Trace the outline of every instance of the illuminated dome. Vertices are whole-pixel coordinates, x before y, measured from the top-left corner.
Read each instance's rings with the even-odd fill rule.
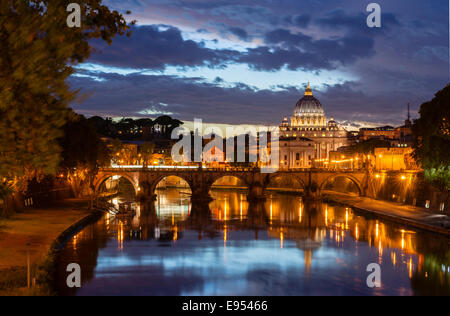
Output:
[[[313,96],[312,91],[309,84],[308,84],[307,88],[306,88],[304,97],[298,101],[295,107],[294,112],[294,116],[300,117],[303,116],[324,116],[324,111],[321,103]]]
[[[291,119],[291,126],[295,127],[318,128],[322,128],[326,127],[327,123],[324,111],[321,103],[314,97],[311,89],[309,84],[309,82],[305,91],[304,97],[299,100],[296,105],[294,111],[294,115]]]

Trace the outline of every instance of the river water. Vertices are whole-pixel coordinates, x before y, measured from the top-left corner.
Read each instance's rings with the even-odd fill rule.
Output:
[[[349,208],[319,202],[307,203],[297,196],[273,193],[267,202],[249,205],[244,191],[213,190],[214,201],[208,205],[192,205],[188,195],[175,189],[159,190],[157,202],[136,205],[136,217],[119,219],[109,215],[82,230],[66,244],[57,259],[56,286],[59,295],[253,295],[257,296],[292,295],[450,295],[450,238],[414,230],[360,214]],[[81,266],[82,288],[70,290],[66,284],[68,263],[77,263]],[[377,263],[381,268],[381,288],[368,288],[367,280],[372,271],[367,272],[367,265]]]

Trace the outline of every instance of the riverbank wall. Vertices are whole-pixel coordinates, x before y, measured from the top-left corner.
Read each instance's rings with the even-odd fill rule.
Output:
[[[423,207],[435,211],[450,213],[450,207],[449,194],[441,192],[426,181],[423,172],[392,171],[388,172],[375,172],[372,176],[372,192],[368,196],[375,199],[399,203],[412,206]]]

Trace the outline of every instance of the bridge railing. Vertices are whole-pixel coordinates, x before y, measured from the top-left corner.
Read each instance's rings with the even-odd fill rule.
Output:
[[[261,168],[247,167],[226,167],[212,168],[204,166],[203,167],[195,166],[150,166],[146,167],[140,166],[114,166],[100,169],[101,171],[108,172],[137,172],[141,171],[152,172],[195,172],[200,170],[200,169],[204,172],[261,172]],[[283,169],[279,169],[278,172],[282,173],[295,172],[311,172],[309,171],[318,172],[346,172],[342,170],[329,169],[301,168],[288,168]],[[350,172],[354,171],[347,171]]]
[[[151,171],[158,172],[171,172],[175,171],[180,172],[195,172],[201,170],[205,172],[253,172],[260,171],[260,168],[240,167],[214,168],[200,167],[168,166],[159,166],[158,168],[152,167],[145,167],[139,166],[139,168],[136,167],[130,168],[130,166],[125,166],[121,167],[111,167],[101,168],[100,171],[109,172],[135,172],[144,171],[153,172]]]

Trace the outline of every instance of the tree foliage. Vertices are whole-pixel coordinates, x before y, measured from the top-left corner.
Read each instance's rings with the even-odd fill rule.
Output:
[[[62,149],[62,158],[61,167],[66,170],[81,169],[79,168],[86,169],[86,168],[94,170],[110,164],[110,154],[105,143],[102,142],[93,124],[83,116],[73,113],[64,128],[64,136],[60,141]]]
[[[140,149],[140,152],[142,156],[143,166],[146,167],[150,164],[153,157],[155,146],[155,144],[146,142],[146,143],[143,144]]]
[[[60,147],[57,140],[63,136],[62,129],[70,114],[66,107],[74,98],[77,92],[71,90],[65,79],[74,73],[73,66],[87,59],[92,51],[89,40],[97,37],[109,43],[116,34],[124,35],[129,30],[129,26],[121,14],[103,5],[101,0],[88,0],[76,1],[82,7],[82,23],[80,28],[68,28],[66,22],[68,14],[65,7],[73,1],[63,0],[59,1],[49,0],[1,0],[0,6],[0,177],[14,180],[16,190],[25,190],[28,180],[39,174],[52,174],[57,170],[60,160]]]
[[[415,138],[413,157],[421,164],[427,178],[437,187],[442,190],[446,187],[448,191],[450,187],[450,100],[450,86],[448,86],[436,94],[434,99],[421,105],[420,112],[420,118],[414,121],[413,130]]]
[[[104,119],[100,117],[96,116],[88,119],[94,121],[98,131],[101,135],[113,138],[118,138],[122,140],[143,140],[147,141],[161,138],[170,139],[172,131],[183,124],[183,122],[168,116],[163,116],[159,117],[154,120],[147,118],[136,119],[128,118],[123,118],[117,122],[109,118]]]
[[[84,181],[90,187],[92,187],[94,179],[97,174],[100,167],[109,166],[111,159],[110,153],[105,143],[99,137],[93,123],[83,116],[71,113],[69,120],[64,128],[64,136],[60,141],[62,149],[62,161],[60,166],[61,170],[71,183],[74,189],[76,194]]]

